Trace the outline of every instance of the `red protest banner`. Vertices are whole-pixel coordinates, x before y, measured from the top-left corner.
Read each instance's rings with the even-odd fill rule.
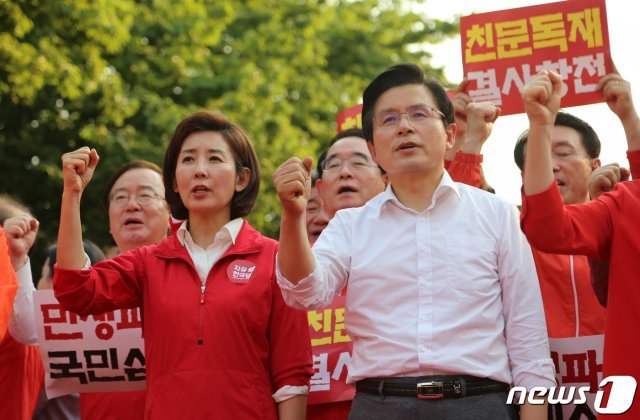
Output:
[[[337,116],[337,132],[339,133],[348,129],[353,128],[362,128],[362,103],[354,106],[347,108],[339,112]]]
[[[605,0],[583,0],[579,1],[567,1],[472,15],[461,18],[460,23],[464,76],[470,80],[468,93],[474,101],[489,101],[502,108],[502,115],[514,114],[523,112],[520,91],[530,78],[543,69],[554,71],[560,74],[564,80],[562,105],[566,107],[589,104],[603,101],[603,95],[595,89],[597,81],[612,69],[606,13]]]
[[[310,330],[313,359],[314,374],[311,379],[311,383],[309,395],[308,404],[317,404],[341,401],[352,400],[355,394],[355,388],[351,385],[346,384],[346,379],[348,372],[348,364],[351,358],[352,343],[345,331],[344,319],[345,305],[345,296],[339,296],[326,309],[307,311]]]

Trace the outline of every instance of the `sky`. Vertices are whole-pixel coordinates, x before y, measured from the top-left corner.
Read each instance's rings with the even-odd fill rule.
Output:
[[[497,193],[516,205],[521,203],[520,193],[521,181],[520,173],[513,159],[513,150],[517,136],[529,126],[525,114],[499,117],[494,125],[492,134],[483,148],[484,161],[483,168],[489,184],[493,186]],[[630,13],[630,2],[622,0],[606,0],[606,6],[611,52],[614,61],[622,77],[631,83],[632,94],[638,103],[640,92],[640,54],[637,50],[636,40],[640,33],[633,34],[633,28],[638,22],[636,13]],[[593,126],[602,143],[601,159],[603,164],[616,162],[628,168],[626,139],[620,121],[605,103],[563,109],[583,119]],[[484,0],[480,1],[458,0],[428,0],[423,11],[428,17],[450,20],[457,15],[464,15],[549,3],[553,1],[503,0]],[[437,67],[443,67],[447,78],[452,82],[460,81],[463,77],[460,39],[458,35],[454,39],[426,48],[433,56],[431,64]]]

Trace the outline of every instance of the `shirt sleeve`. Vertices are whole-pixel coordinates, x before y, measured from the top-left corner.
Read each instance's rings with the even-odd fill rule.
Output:
[[[133,308],[140,306],[142,302],[143,257],[138,248],[124,254],[102,261],[88,269],[78,270],[68,270],[55,266],[53,283],[55,295],[58,300],[65,308],[82,316],[100,314],[118,309]]]
[[[500,249],[498,265],[498,276],[501,284],[506,343],[513,383],[514,386],[520,386],[530,389],[536,386],[551,387],[555,386],[555,369],[550,354],[546,324],[540,288],[533,258],[529,244],[519,228],[517,208],[512,207],[505,210],[503,230],[500,241]]]
[[[33,304],[33,293],[36,289],[33,283],[30,261],[29,259],[16,273],[19,285],[13,306],[13,311],[9,323],[9,330],[14,339],[19,342],[26,345],[38,345],[36,330],[35,319]]]
[[[587,203],[563,206],[562,197],[555,181],[546,191],[538,194],[527,196],[522,192],[522,199],[523,203],[521,221],[522,229],[530,242],[536,249],[549,253],[572,254],[591,256],[603,260],[609,259],[613,228],[612,217],[609,208],[615,206],[615,192],[604,194],[597,199]]]
[[[282,292],[285,301],[288,305],[298,309],[319,309],[327,306],[338,296],[347,284],[349,274],[351,241],[348,217],[345,217],[345,212],[339,211],[315,243],[312,249],[315,261],[314,271],[295,285],[288,281],[281,273],[278,266],[276,265],[277,280]]]
[[[630,151],[627,151],[627,157],[630,165],[631,179],[640,179],[640,150],[634,150]]]
[[[457,151],[453,159],[446,168],[451,177],[454,181],[463,183],[474,187],[479,188],[481,184],[481,164],[483,160],[483,154],[469,154]]]
[[[278,391],[272,396],[277,403],[298,395],[306,395],[313,372],[310,336],[306,312],[294,309],[286,305],[275,279],[273,279],[271,290],[272,297],[270,319],[269,324],[270,364],[271,380],[273,389]]]

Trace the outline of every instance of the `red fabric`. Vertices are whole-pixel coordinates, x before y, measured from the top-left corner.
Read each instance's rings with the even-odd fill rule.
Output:
[[[17,278],[10,261],[8,244],[2,227],[0,225],[0,341],[3,338],[7,330],[8,324],[13,308],[13,303],[18,287]]]
[[[146,391],[134,391],[130,392],[114,392],[80,393],[80,411],[82,420],[99,420],[103,419],[118,420],[140,420],[144,418],[145,400]]]
[[[479,188],[481,184],[481,164],[483,160],[483,156],[480,154],[469,154],[457,151],[452,162],[445,160],[445,168],[448,172],[454,181],[463,183],[475,187]]]
[[[312,371],[310,343],[306,313],[289,308],[284,302],[275,275],[276,242],[259,234],[245,222],[235,243],[214,266],[209,274],[203,301],[200,288],[201,283],[196,270],[186,250],[174,235],[155,245],[139,248],[97,264],[89,270],[65,270],[55,267],[54,290],[57,298],[66,308],[82,315],[95,314],[120,308],[141,306],[142,310],[147,368],[147,395],[145,418],[163,419],[188,418],[277,419],[277,410],[271,394],[285,385],[308,386]],[[230,281],[227,271],[239,259],[256,265],[248,284],[238,284]]]
[[[44,381],[44,372],[38,347],[32,346],[26,346],[14,340],[10,333],[7,333],[0,344],[0,419],[23,420],[31,419]]]
[[[607,318],[605,332],[603,376],[630,375],[640,382],[640,361],[637,356],[637,350],[640,346],[640,286],[637,273],[640,266],[640,226],[637,219],[640,214],[640,180],[618,183],[613,192],[604,194],[596,200],[584,204],[563,206],[560,193],[555,182],[547,190],[539,194],[523,197],[522,227],[530,242],[536,247],[547,252],[560,253],[582,254],[610,261]],[[640,419],[640,392],[636,392],[633,405],[625,414],[617,415],[617,419]]]
[[[627,157],[630,165],[631,179],[640,179],[640,150],[633,151],[627,151]]]
[[[337,402],[324,404],[308,405],[307,407],[306,420],[347,420],[351,407],[352,401],[341,401]]]
[[[573,256],[573,270],[571,266],[571,255],[545,253],[532,248],[533,254],[540,285],[543,301],[549,337],[554,338],[576,337],[576,325],[579,321],[578,336],[584,336],[604,334],[606,310],[599,303],[591,285],[590,272],[587,257],[579,255]],[[576,303],[577,305],[578,319],[576,319]]]

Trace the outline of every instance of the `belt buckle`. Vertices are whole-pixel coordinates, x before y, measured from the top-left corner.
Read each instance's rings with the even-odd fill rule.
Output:
[[[434,382],[423,382],[417,384],[417,397],[420,399],[437,399],[444,398],[444,387],[442,382],[432,381]]]

